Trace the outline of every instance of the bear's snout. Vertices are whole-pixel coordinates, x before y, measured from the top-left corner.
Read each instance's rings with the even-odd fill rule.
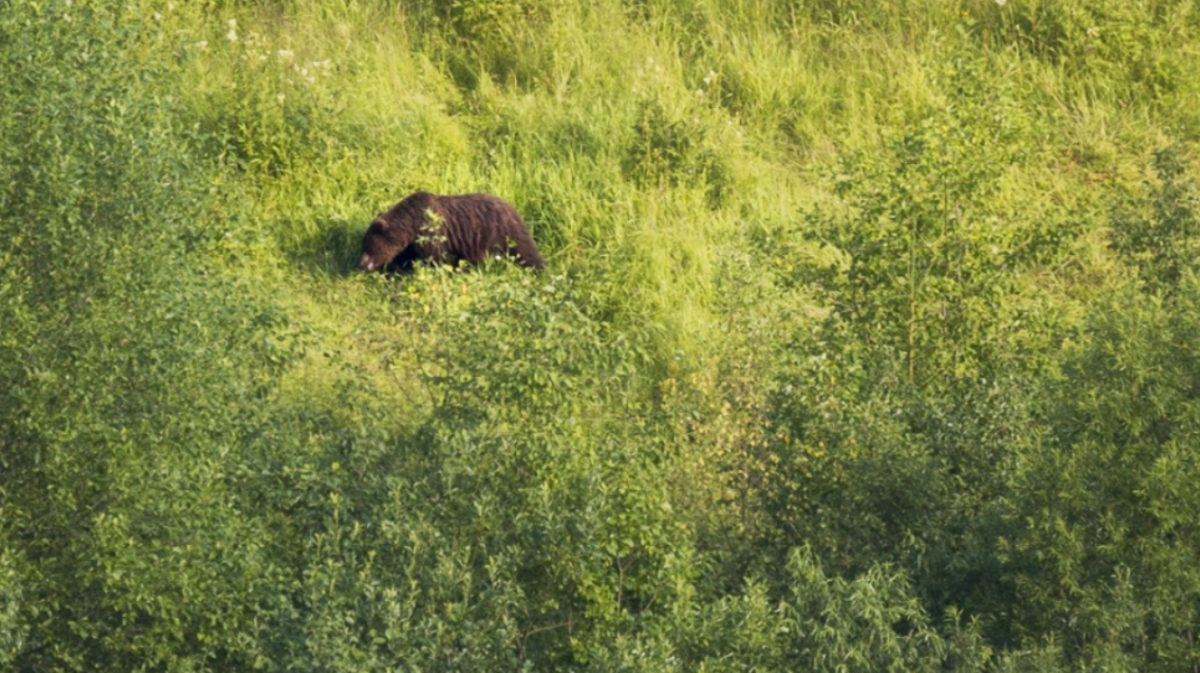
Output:
[[[358,267],[363,270],[372,271],[375,269],[375,264],[368,253],[364,253],[360,258],[358,262]]]

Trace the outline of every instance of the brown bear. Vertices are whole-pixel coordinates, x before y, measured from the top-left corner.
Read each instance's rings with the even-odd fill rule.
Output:
[[[521,265],[542,270],[544,264],[523,220],[512,205],[497,197],[483,193],[443,196],[418,191],[405,198],[388,211],[378,215],[369,226],[362,243],[362,253],[358,263],[359,269],[398,271],[406,270],[417,260],[427,259],[436,262],[457,262],[461,259],[473,264],[481,263],[489,254],[513,254]]]

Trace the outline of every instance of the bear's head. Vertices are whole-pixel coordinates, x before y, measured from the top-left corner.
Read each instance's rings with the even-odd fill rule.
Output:
[[[362,250],[358,265],[361,270],[371,271],[385,268],[407,243],[403,240],[405,236],[403,231],[380,214],[372,222],[368,228],[362,243]]]

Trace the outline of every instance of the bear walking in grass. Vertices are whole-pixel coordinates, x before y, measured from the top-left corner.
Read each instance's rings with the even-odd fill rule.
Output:
[[[513,254],[523,266],[542,269],[544,264],[524,222],[513,206],[498,197],[483,193],[449,196],[441,196],[419,191],[405,198],[388,211],[377,216],[369,227],[363,241],[358,267],[368,271],[380,269],[391,271],[406,270],[414,261],[426,259],[438,262],[454,262],[461,260],[477,265],[490,254]]]

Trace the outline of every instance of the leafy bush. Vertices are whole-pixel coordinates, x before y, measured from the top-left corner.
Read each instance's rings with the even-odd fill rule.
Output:
[[[659,189],[680,184],[699,184],[704,186],[709,202],[715,208],[721,206],[731,188],[728,163],[713,149],[704,147],[709,144],[704,127],[694,121],[690,123],[670,117],[660,104],[646,101],[640,105],[623,168],[626,175],[640,185]]]
[[[1148,199],[1132,198],[1116,205],[1112,219],[1112,244],[1115,250],[1136,269],[1151,291],[1170,290],[1179,284],[1187,273],[1195,268],[1197,237],[1200,232],[1200,189],[1185,173],[1185,164],[1179,148],[1168,148],[1155,152],[1153,164],[1158,183],[1148,186]]]
[[[1097,308],[1079,342],[1066,353],[1063,379],[1055,384],[1048,402],[1050,431],[1040,448],[1022,455],[1004,515],[1018,525],[1012,536],[1002,540],[999,550],[1018,593],[1016,623],[1026,635],[1055,635],[1066,656],[1084,665],[1146,666],[1148,670],[1185,670],[1196,665],[1196,650],[1191,645],[1195,616],[1196,569],[1192,561],[1200,541],[1191,522],[1199,505],[1192,489],[1182,487],[1196,475],[1189,447],[1193,445],[1196,371],[1196,283],[1190,274],[1177,299],[1166,302],[1125,290]]]
[[[978,3],[973,6],[985,17],[984,29],[1037,55],[1061,63],[1080,76],[1101,75],[1111,82],[1124,81],[1154,95],[1170,92],[1178,86],[1184,71],[1172,53],[1182,32],[1187,30],[1190,5],[1172,1],[1131,3],[1113,2],[1080,3],[1052,1]]]
[[[25,640],[28,636],[28,626],[21,621],[23,597],[23,583],[14,554],[6,543],[0,550],[0,664],[11,665],[23,649]]]
[[[236,535],[238,520],[212,516],[202,505],[222,499],[206,489],[212,481],[186,479],[196,459],[213,460],[243,439],[244,411],[262,398],[275,359],[288,355],[269,340],[276,324],[264,320],[266,306],[240,287],[210,278],[200,258],[227,245],[216,223],[229,216],[207,191],[220,176],[191,155],[155,88],[171,80],[160,65],[179,55],[176,43],[157,41],[152,7],[82,2],[11,4],[0,24],[5,107],[11,114],[0,139],[6,157],[19,148],[22,160],[5,162],[3,237],[3,319],[6,329],[0,413],[8,420],[0,440],[6,465],[0,480],[5,537],[20,550],[25,572],[5,575],[6,595],[17,600],[17,628],[6,622],[6,657],[19,668],[133,668],[143,665],[202,666],[206,662],[248,662],[230,651],[246,627],[243,596],[221,595],[232,576],[202,562],[217,552],[192,536],[201,530],[214,540]],[[155,540],[173,551],[169,563],[155,552]],[[187,563],[190,549],[195,577],[179,572]]]

